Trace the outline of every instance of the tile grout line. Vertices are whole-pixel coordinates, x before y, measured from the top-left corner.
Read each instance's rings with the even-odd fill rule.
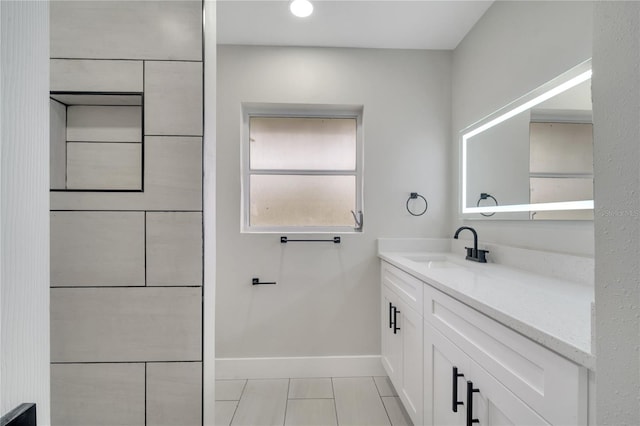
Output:
[[[334,377],[331,377],[331,385],[333,397],[334,406],[335,418],[336,422],[336,426],[339,426],[338,413],[336,399],[337,399],[336,396],[334,386]]]
[[[145,426],[147,425],[147,362],[145,362],[144,365],[144,377],[145,375],[144,384],[145,388],[144,393],[144,422]]]
[[[382,396],[379,395],[379,398],[381,402],[387,416],[390,425],[393,426],[393,421],[392,423],[391,417],[385,404],[384,403],[384,399],[383,401]]]
[[[240,401],[239,399],[236,403],[233,413],[230,420],[229,421],[229,425],[227,426],[231,426],[231,425],[236,414],[240,403]]]
[[[77,61],[117,61],[140,62],[146,62],[144,61],[153,62],[203,62],[203,59],[164,59],[142,58],[103,58],[81,57],[51,57],[48,59],[54,60]]]
[[[291,378],[288,378],[287,391],[286,390],[285,401],[285,410],[283,418],[283,426],[286,424],[287,413],[288,407],[289,398],[288,398],[291,385]]]
[[[291,401],[302,400],[331,400],[336,398],[324,397],[299,397],[297,398],[289,398],[287,399]]]
[[[393,426],[393,423],[391,417],[387,408],[384,402],[380,389],[377,384],[375,379],[372,375],[372,379],[377,390],[380,401],[381,402],[387,416],[390,425]]]
[[[87,364],[138,364],[155,363],[159,364],[176,363],[201,363],[201,360],[181,360],[177,361],[173,360],[151,360],[143,361],[137,360],[139,361],[51,361],[50,365],[51,364],[62,365]]]
[[[375,376],[371,376],[371,378],[377,391],[380,402],[381,403],[387,417],[390,426],[394,426],[390,415],[385,404],[379,388],[375,380]]]
[[[241,401],[244,396],[245,391],[248,385],[248,383],[249,379],[244,379],[245,382],[241,391],[239,399],[236,405],[236,407],[230,421],[229,426],[233,423],[233,419],[234,419],[239,407]]]

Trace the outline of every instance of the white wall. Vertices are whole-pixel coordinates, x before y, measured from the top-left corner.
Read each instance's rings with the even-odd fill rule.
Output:
[[[591,57],[592,43],[593,2],[556,1],[552,2],[528,1],[496,1],[455,50],[453,55],[452,128],[452,171],[450,175],[450,192],[456,195],[451,204],[453,217],[459,217],[459,131],[583,61]],[[580,222],[468,221],[467,225],[473,226],[477,229],[480,241],[491,242],[528,248],[589,255],[593,255],[593,223],[589,221]],[[462,220],[456,220],[450,231],[461,225]]]
[[[639,171],[640,157],[640,2],[602,2],[595,9],[593,72],[595,188],[596,299],[597,409],[597,425],[640,425],[640,322],[637,315],[640,310],[640,223],[638,219],[640,215],[640,175]]]
[[[1,93],[2,104],[1,127],[2,131],[1,160],[1,275],[0,416],[24,402],[36,402],[38,425],[50,425],[49,374],[49,99],[49,2],[1,1],[0,5],[1,25]]]
[[[443,237],[449,234],[450,199],[447,190],[450,126],[450,52],[432,51],[401,51],[366,49],[251,47],[246,46],[218,46],[217,159],[217,284],[216,343],[217,357],[256,357],[354,355],[379,355],[379,262],[376,256],[376,238],[381,237]],[[241,102],[311,103],[364,105],[364,234],[343,235],[343,244],[315,243],[279,243],[279,235],[240,234],[240,154]],[[429,210],[423,217],[413,217],[404,209],[409,193],[416,191],[429,199]],[[251,277],[278,282],[275,286],[251,286]]]

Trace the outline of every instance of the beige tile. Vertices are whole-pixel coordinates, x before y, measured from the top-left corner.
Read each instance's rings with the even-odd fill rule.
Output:
[[[324,426],[337,425],[335,404],[333,399],[294,399],[288,401],[285,422],[285,426]]]
[[[216,401],[239,401],[243,391],[246,384],[247,380],[216,380],[215,385],[215,395]]]
[[[333,382],[338,422],[341,425],[379,426],[381,425],[388,426],[390,422],[372,378],[368,377],[362,378],[332,378]]]
[[[202,4],[197,1],[165,1],[161,2],[147,1],[53,1],[50,6],[50,54],[52,58],[148,59],[173,60],[202,60]]]
[[[51,364],[51,425],[56,426],[129,426],[145,424],[145,371],[144,364]]]
[[[67,144],[67,189],[110,190],[142,190],[142,143],[83,143],[75,142]]]
[[[142,106],[107,106],[85,105],[72,105],[67,108],[67,141],[92,142],[142,142]]]
[[[274,379],[272,380],[249,380],[246,386],[233,419],[232,425],[245,426],[259,426],[283,425],[285,417],[285,412],[287,401],[287,397],[288,379]]]
[[[228,426],[230,425],[236,410],[238,403],[237,401],[215,401],[215,426]]]
[[[90,193],[56,192],[51,193],[51,210],[202,210],[202,137],[145,137],[144,193]]]
[[[169,62],[155,61],[146,63],[145,68],[145,135],[170,135],[201,136],[203,131],[202,111],[202,62]]]
[[[53,100],[50,100],[50,189],[65,189],[66,183],[66,106]]]
[[[201,288],[170,288],[152,287],[131,288],[52,288],[51,293],[51,362],[120,362],[143,361],[201,361],[201,307],[202,293]]]
[[[401,401],[398,397],[382,397],[382,400],[388,415],[391,421],[392,426],[414,426],[408,414],[404,408]]]
[[[398,396],[396,391],[391,382],[388,376],[381,376],[377,377],[373,377],[380,396],[385,397],[391,397]]]
[[[143,92],[143,61],[109,60],[84,60],[62,59],[50,59],[50,91],[108,92]]]
[[[288,397],[289,399],[308,398],[334,398],[331,378],[300,378],[298,379],[291,379],[290,382]]]
[[[145,285],[144,256],[144,212],[84,212],[51,212],[51,286],[141,286]]]
[[[152,286],[179,285],[202,285],[202,214],[198,212],[148,212],[146,222],[146,244],[147,285]]]
[[[165,208],[165,210],[200,210],[202,206],[202,139],[198,137],[185,137],[181,138],[165,137],[145,137],[145,193],[149,194],[146,203],[154,209],[160,209],[165,206],[178,208]]]
[[[147,363],[146,389],[147,393],[146,406],[147,425],[160,426],[202,426],[202,364],[198,362],[184,363],[176,362],[174,363]]]

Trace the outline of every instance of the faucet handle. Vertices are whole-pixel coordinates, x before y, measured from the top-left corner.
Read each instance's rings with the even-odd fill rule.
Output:
[[[488,250],[480,250],[482,249],[475,250],[471,247],[465,247],[466,251],[466,258],[467,260],[471,260],[480,263],[487,263],[486,257],[486,253],[490,253],[489,252]]]
[[[484,250],[478,249],[477,252],[478,263],[486,263],[486,253],[490,253],[489,252],[488,250]]]

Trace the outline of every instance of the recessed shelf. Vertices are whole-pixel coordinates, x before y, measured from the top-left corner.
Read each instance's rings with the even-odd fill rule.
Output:
[[[50,92],[51,126],[51,191],[143,191],[143,159],[144,153],[143,132],[143,93],[94,92]]]

